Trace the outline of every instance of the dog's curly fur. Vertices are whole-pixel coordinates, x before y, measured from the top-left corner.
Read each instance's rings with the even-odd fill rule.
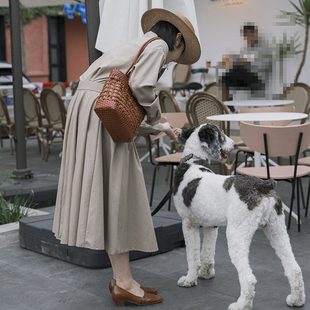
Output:
[[[237,301],[229,306],[228,310],[252,310],[256,279],[249,264],[248,254],[251,241],[256,230],[261,227],[282,263],[291,288],[291,294],[287,296],[286,302],[290,306],[302,306],[305,302],[304,284],[300,268],[295,259],[286,229],[281,199],[274,189],[276,183],[272,180],[262,180],[254,177],[244,176],[227,176],[217,175],[212,172],[208,164],[209,159],[214,159],[224,163],[227,157],[225,153],[232,150],[235,146],[233,141],[222,132],[217,126],[210,124],[205,124],[184,131],[180,130],[178,140],[185,145],[181,162],[176,172],[174,186],[174,201],[177,210],[182,219],[182,225],[186,246],[188,266],[188,274],[180,278],[178,282],[179,286],[189,287],[197,285],[197,277],[209,279],[215,276],[214,263],[215,246],[218,232],[218,226],[227,226],[226,233],[230,257],[238,272],[241,289],[241,294]],[[203,226],[204,236],[201,252],[200,252],[199,226]]]

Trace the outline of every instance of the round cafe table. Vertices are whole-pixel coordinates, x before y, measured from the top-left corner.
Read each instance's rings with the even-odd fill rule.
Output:
[[[251,100],[240,100],[224,101],[224,104],[228,106],[250,107],[258,107],[271,106],[275,106],[286,105],[294,103],[294,100],[279,100],[259,99],[257,100],[253,99]]]
[[[288,112],[259,112],[257,113],[243,113],[227,114],[223,114],[208,116],[207,118],[208,120],[227,121],[255,121],[253,122],[259,124],[260,121],[277,121],[292,120],[296,120],[303,119],[308,117],[308,115],[304,113]]]

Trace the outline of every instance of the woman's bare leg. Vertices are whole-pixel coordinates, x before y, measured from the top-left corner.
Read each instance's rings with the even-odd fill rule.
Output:
[[[117,286],[118,286],[137,296],[141,297],[144,296],[144,292],[141,288],[139,284],[132,278],[129,261],[129,252],[124,252],[126,253],[114,254],[109,254],[109,258],[112,266],[113,272],[113,277],[116,281]]]

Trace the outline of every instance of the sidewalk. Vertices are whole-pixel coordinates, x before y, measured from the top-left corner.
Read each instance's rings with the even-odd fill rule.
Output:
[[[18,243],[0,249],[0,310],[29,310],[62,309],[75,310],[86,309],[97,310],[116,309],[108,290],[108,284],[112,274],[111,268],[101,269],[87,269],[20,248]],[[159,289],[159,293],[164,299],[163,303],[149,306],[150,309],[184,310],[195,309],[218,310],[227,309],[230,303],[235,302],[239,295],[240,288],[236,271],[230,260],[227,249],[225,233],[225,228],[220,228],[216,251],[215,261],[216,277],[211,280],[198,279],[198,286],[190,288],[182,288],[177,286],[177,280],[187,272],[187,265],[185,248],[177,248],[170,252],[134,261],[131,264],[133,276],[140,283],[145,286],[153,286]],[[261,230],[258,230],[253,239],[250,254],[250,262],[254,273],[257,279],[256,293],[253,310],[276,310],[293,309],[285,305],[285,298],[291,292],[280,261]],[[298,234],[296,222],[292,222],[292,226],[289,232],[294,253],[302,269],[306,290],[306,295],[310,295],[310,241],[310,220],[304,218],[302,209],[302,231]],[[61,143],[54,144],[48,162],[41,160],[36,140],[27,142],[28,158],[28,168],[45,173],[59,174]],[[15,169],[15,156],[9,156],[9,142],[4,139],[4,148],[0,148],[0,170]],[[164,180],[166,169],[162,167],[157,176],[157,183],[155,189],[154,206],[158,203],[169,188],[169,183]],[[290,184],[283,182],[278,182],[277,189],[284,201],[288,204],[290,195]],[[148,193],[150,190],[153,168],[150,163],[144,160],[143,165]],[[140,309],[140,307],[128,303],[127,309]],[[301,309],[310,310],[310,300]],[[44,208],[44,211],[53,212],[54,206]],[[303,185],[306,193],[308,179]],[[146,149],[139,149],[139,153],[144,154]]]

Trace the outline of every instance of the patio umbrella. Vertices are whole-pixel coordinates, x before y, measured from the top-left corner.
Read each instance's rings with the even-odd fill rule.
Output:
[[[85,3],[88,10],[87,16],[92,16],[87,20],[92,20],[91,25],[95,27],[94,30],[90,29],[87,30],[88,35],[91,34],[87,41],[93,40],[93,45],[94,47],[95,37],[92,33],[96,33],[98,28],[99,21],[98,6],[98,1],[85,0],[0,0],[0,7],[10,7],[11,32],[12,58],[13,90],[14,106],[15,128],[16,161],[16,178],[31,178],[32,176],[31,170],[27,168],[26,144],[25,139],[25,131],[24,108],[23,101],[22,70],[20,20],[20,7],[33,7],[52,6],[64,4]],[[90,54],[94,57],[97,55],[92,51]]]
[[[182,14],[188,18],[193,25],[193,26],[199,40],[199,35],[197,19],[195,8],[194,0],[144,0],[100,0],[101,13],[100,24],[95,48],[103,52],[104,52],[138,37],[143,35],[140,23],[141,17],[145,11],[151,8],[161,8]]]

